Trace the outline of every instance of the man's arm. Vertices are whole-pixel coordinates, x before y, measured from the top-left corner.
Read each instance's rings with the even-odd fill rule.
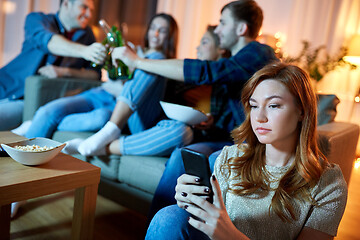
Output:
[[[167,78],[180,81],[184,81],[184,75],[183,70],[184,64],[184,60],[177,59],[157,60],[145,59],[141,58],[133,51],[128,47],[118,47],[113,50],[112,55],[113,62],[116,66],[116,60],[119,59],[123,61],[129,68],[132,72],[136,68],[155,74],[157,74]]]
[[[54,34],[51,38],[47,46],[50,52],[55,55],[62,56],[82,58],[86,60],[100,64],[102,63],[106,56],[106,48],[100,43],[94,43],[88,46],[71,41],[67,39],[63,36],[59,34]]]

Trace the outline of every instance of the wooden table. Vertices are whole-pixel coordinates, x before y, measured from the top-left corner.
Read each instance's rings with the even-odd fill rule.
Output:
[[[37,166],[26,166],[19,163],[9,157],[0,157],[0,239],[10,239],[10,221],[11,203],[69,190],[75,189],[75,195],[72,228],[72,239],[92,239],[98,186],[100,179],[100,168],[65,154],[61,153],[48,163]],[[8,143],[18,141],[25,139],[24,137],[18,136],[10,132],[0,132],[0,143]]]

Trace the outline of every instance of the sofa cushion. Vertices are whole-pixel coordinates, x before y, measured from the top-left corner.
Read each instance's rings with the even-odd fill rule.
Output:
[[[318,125],[322,125],[331,122],[333,122],[335,118],[337,112],[336,109],[337,106],[340,101],[338,97],[336,95],[332,94],[317,94],[318,100],[317,104],[318,116],[317,114],[318,121]]]
[[[92,164],[101,168],[101,176],[107,179],[124,183],[152,194],[154,193],[165,168],[165,164],[168,158],[164,157],[144,156],[124,156],[112,155],[108,156],[86,157],[79,154],[73,156],[82,160],[87,161]],[[76,138],[86,138],[92,135],[93,133],[86,132],[56,131],[53,137],[53,139],[60,142],[64,142]]]
[[[121,157],[117,155],[111,155],[109,156],[101,156],[87,157],[86,160],[90,163],[96,166],[101,168],[101,176],[107,178],[107,179],[117,181],[118,179],[118,172],[120,163],[120,159]]]
[[[356,151],[357,143],[359,136],[359,125],[351,123],[345,122],[333,122],[328,124],[324,125],[318,127],[319,141],[319,146],[322,151],[325,155],[330,163],[335,163],[339,165],[343,173],[345,179],[348,184],[350,179],[350,178]]]
[[[90,89],[94,87],[100,86],[101,82],[99,81],[90,80],[85,78],[48,78],[43,76],[37,75],[29,76],[25,81],[24,104],[23,121],[32,119],[37,109],[48,102],[58,98],[68,96],[72,96],[84,91]]]
[[[123,182],[129,185],[142,190],[153,194],[154,193],[159,182],[163,172],[165,168],[165,164],[168,159],[164,157],[144,156],[121,156],[120,161],[118,175],[118,181]]]

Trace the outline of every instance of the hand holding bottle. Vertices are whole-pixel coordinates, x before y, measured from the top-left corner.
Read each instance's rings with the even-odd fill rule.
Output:
[[[131,76],[128,68],[121,60],[117,59],[114,65],[114,61],[112,59],[111,52],[116,48],[124,45],[124,40],[123,40],[121,32],[114,26],[110,28],[108,24],[107,24],[105,20],[101,19],[99,22],[99,24],[105,32],[106,36],[105,40],[101,43],[106,47],[108,53],[105,59],[105,64],[104,62],[103,68],[108,71],[109,78],[114,80],[117,79],[127,79]],[[93,67],[97,67],[99,65],[95,62],[93,62]]]
[[[107,50],[105,46],[103,44],[99,43],[94,43],[90,45],[85,47],[84,46],[83,57],[83,58],[94,63],[99,64],[103,64],[107,55]]]
[[[111,54],[113,63],[116,67],[118,63],[118,60],[120,60],[125,64],[128,66],[130,72],[132,72],[135,70],[136,66],[136,61],[140,58],[131,48],[127,46],[122,46],[124,47],[120,47],[114,48]]]

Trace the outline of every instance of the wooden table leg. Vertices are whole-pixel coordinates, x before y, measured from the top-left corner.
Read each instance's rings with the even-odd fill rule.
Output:
[[[10,239],[10,220],[11,208],[11,204],[6,204],[8,205],[0,206],[0,240]]]
[[[95,215],[96,203],[97,198],[98,184],[94,184],[96,185],[92,185],[76,189],[75,192],[74,208],[72,226],[72,239],[81,239],[88,240],[93,239],[93,231]]]

